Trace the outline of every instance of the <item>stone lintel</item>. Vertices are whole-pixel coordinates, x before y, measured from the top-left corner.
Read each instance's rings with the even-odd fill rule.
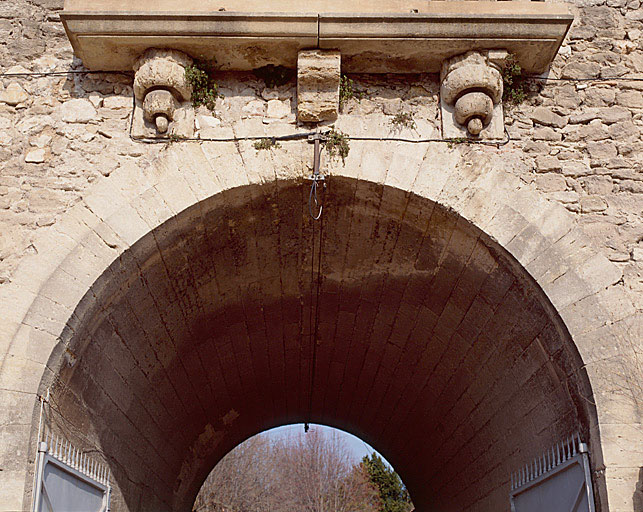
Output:
[[[341,55],[339,51],[309,50],[299,51],[298,60],[297,89],[297,99],[298,119],[302,122],[309,122],[332,121],[337,118],[339,106],[339,95],[341,68]]]
[[[296,68],[298,51],[313,48],[340,50],[342,57],[343,71],[351,73],[405,73],[438,72],[444,60],[471,50],[505,49],[515,54],[526,72],[543,72],[553,59],[573,19],[566,5],[538,2],[487,2],[465,1],[441,2],[362,0],[350,3],[333,0],[298,3],[291,0],[279,0],[268,5],[264,2],[231,0],[222,1],[222,10],[213,12],[206,3],[189,0],[181,2],[142,0],[133,7],[125,7],[123,0],[102,0],[90,3],[77,0],[67,0],[61,18],[76,54],[89,69],[131,70],[136,58],[150,47],[175,48],[195,58],[215,61],[220,70],[251,70],[270,64]]]

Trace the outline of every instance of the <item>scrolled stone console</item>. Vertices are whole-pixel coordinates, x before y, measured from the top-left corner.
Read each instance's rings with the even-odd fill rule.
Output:
[[[151,48],[144,52],[136,61],[134,65],[135,76],[133,86],[136,106],[131,133],[136,137],[148,137],[146,138],[173,136],[186,138],[194,136],[194,111],[191,104],[192,88],[186,78],[185,69],[193,63],[192,58],[186,54],[176,50]]]
[[[443,136],[448,138],[465,137],[502,138],[504,131],[502,100],[503,92],[503,82],[501,70],[508,55],[508,51],[495,50],[482,52],[471,51],[447,60],[443,63],[441,74],[440,103],[442,116]]]
[[[502,103],[503,89],[501,69],[509,52],[499,50],[482,52],[472,51],[446,60],[442,66],[440,100],[442,118],[443,136],[447,138],[473,137],[489,139],[502,138],[504,131]],[[192,88],[186,78],[185,71],[193,62],[191,56],[177,50],[152,48],[146,51],[134,64],[135,77],[133,85],[136,105],[133,126],[133,136],[150,138],[171,136],[190,137],[194,136],[194,110],[191,105]],[[341,68],[341,55],[339,51],[301,50],[298,56],[297,72],[298,88],[298,121],[307,123],[335,120],[338,116]]]

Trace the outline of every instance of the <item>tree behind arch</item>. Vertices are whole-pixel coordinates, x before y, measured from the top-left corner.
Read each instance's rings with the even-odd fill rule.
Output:
[[[355,464],[345,441],[335,434],[327,435],[322,430],[312,429],[309,433],[274,442],[266,435],[254,436],[235,448],[222,459],[206,479],[193,506],[193,512],[377,512],[382,511],[378,490],[372,482],[363,463]]]
[[[398,474],[391,468],[386,465],[381,457],[374,452],[369,456],[364,456],[361,463],[368,475],[370,480],[379,491],[381,512],[407,512],[412,510],[413,506],[408,492]]]

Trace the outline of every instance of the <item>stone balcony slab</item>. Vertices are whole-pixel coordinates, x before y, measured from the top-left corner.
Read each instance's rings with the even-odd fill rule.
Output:
[[[270,64],[296,68],[298,51],[305,49],[329,49],[341,51],[343,72],[360,73],[402,73],[439,72],[443,60],[470,50],[505,49],[516,55],[526,72],[543,73],[555,56],[574,18],[564,4],[514,1],[497,2],[475,1],[390,1],[378,0],[347,2],[336,0],[313,0],[305,3],[288,0],[278,0],[270,2],[225,0],[219,2],[187,0],[182,2],[142,0],[134,4],[120,0],[98,0],[90,3],[79,0],[66,0],[61,18],[76,54],[90,70],[131,70],[136,59],[150,47],[178,49],[195,58],[214,61],[221,70],[251,70]]]

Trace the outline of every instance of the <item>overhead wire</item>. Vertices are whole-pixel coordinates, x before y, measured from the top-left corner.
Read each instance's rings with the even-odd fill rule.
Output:
[[[153,144],[162,144],[182,142],[222,142],[259,141],[267,139],[282,142],[306,140],[317,132],[303,132],[277,136],[267,136],[263,135],[251,136],[240,136],[214,138],[190,137],[137,137],[132,135],[133,113],[130,119],[129,136],[131,140],[138,143]],[[501,141],[487,141],[464,138],[426,138],[390,137],[346,136],[346,140],[361,141],[375,141],[398,142],[418,144],[425,143],[465,144],[501,147],[507,144],[512,140],[522,140],[511,138],[505,128],[505,138]],[[134,71],[94,70],[63,70],[61,71],[24,72],[10,72],[0,73],[0,78],[11,77],[19,78],[76,75],[98,75],[105,74],[131,76]],[[643,81],[643,77],[587,77],[563,78],[532,76],[528,76],[523,78],[528,81],[551,82],[634,82]],[[133,94],[133,107],[135,110],[135,98]]]
[[[322,181],[324,190],[327,184],[320,172],[321,160],[321,140],[323,136],[320,132],[316,132],[311,138],[314,144],[313,173],[310,177],[312,181],[308,207],[312,221],[311,278],[309,325],[309,329],[311,333],[311,359],[309,375],[309,396],[307,416],[303,431],[308,432],[312,413],[312,404],[316,373],[316,366],[319,324],[319,309],[322,281],[322,271],[323,222],[323,207],[318,198],[318,183]],[[317,263],[317,280],[315,285],[315,225],[318,220],[320,224]],[[314,307],[314,316],[313,313],[313,288],[316,288]],[[313,204],[317,210],[315,214],[312,210]]]
[[[311,140],[320,135],[322,136],[332,129],[329,127],[320,131],[297,132],[289,134],[277,136],[258,135],[254,136],[240,136],[213,138],[203,137],[139,137],[132,135],[136,105],[136,97],[132,93],[132,112],[128,129],[129,137],[133,142],[148,144],[163,144],[185,142],[216,142],[225,143],[247,141],[256,141],[267,140],[283,142]],[[345,135],[346,140],[360,141],[399,142],[419,144],[417,143],[425,143],[467,144],[500,147],[509,143],[512,139],[505,127],[504,133],[506,137],[502,140],[479,140],[464,138],[423,138],[414,139],[402,137],[381,137],[355,136]],[[314,179],[310,199],[317,200],[316,194],[317,186]]]
[[[49,71],[40,71],[8,72],[0,73],[0,78],[7,77],[30,77],[53,76],[62,76],[70,74],[81,75],[105,74],[110,75],[125,75],[130,76],[134,74],[134,71],[102,70],[75,70],[71,70]],[[550,82],[571,82],[594,81],[598,82],[619,81],[625,82],[628,81],[643,81],[643,77],[627,77],[623,76],[617,77],[557,77],[539,76],[536,75],[532,76],[523,76],[524,80],[532,80]]]
[[[643,81],[643,77],[579,77],[575,78],[567,77],[569,78],[546,77],[532,76],[523,77],[525,80],[529,80],[549,82],[599,82],[622,81],[622,82],[629,81]]]
[[[304,423],[304,432],[307,433],[310,428],[310,423],[312,411],[312,398],[314,379],[315,374],[316,354],[313,323],[313,294],[314,272],[315,248],[315,222],[313,219],[312,226],[312,234],[311,238],[312,242],[311,255],[310,286],[309,321],[308,325],[309,335],[310,357],[308,392],[308,404],[305,422]]]
[[[109,74],[118,75],[130,76],[135,73],[132,71],[118,71],[96,70],[67,70],[65,71],[53,71],[31,72],[12,72],[0,73],[0,78],[9,77],[35,77],[56,76],[77,75]]]
[[[298,141],[307,139],[311,134],[309,133],[298,133],[282,136],[250,136],[219,138],[204,138],[190,137],[182,138],[140,138],[132,136],[131,141],[149,144],[161,144],[187,142],[225,142],[258,141],[267,139],[281,142]],[[419,144],[426,143],[467,144],[473,145],[494,146],[503,146],[514,140],[519,140],[510,137],[505,130],[505,138],[497,141],[468,139],[464,138],[436,138],[414,139],[399,137],[370,137],[345,135],[345,140],[360,141],[393,142],[399,142]]]
[[[322,260],[323,232],[324,222],[320,211],[320,218],[318,219],[320,224],[319,233],[319,238],[317,264],[317,273],[316,294],[314,318],[315,319],[313,337],[313,346],[311,379],[311,383],[309,401],[309,419],[312,415],[312,402],[315,383],[316,371],[317,353],[319,331],[320,316],[319,312],[320,308],[320,300],[322,285]]]

